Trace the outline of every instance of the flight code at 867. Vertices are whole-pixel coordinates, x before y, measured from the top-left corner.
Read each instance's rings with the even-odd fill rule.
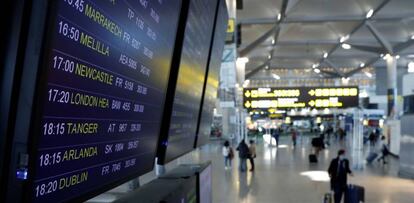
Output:
[[[76,134],[80,135],[97,134],[103,130],[99,131],[102,127],[107,133],[119,133],[136,132],[140,132],[142,128],[141,123],[113,123],[111,122],[107,124],[102,124],[91,122],[46,122],[43,126],[43,135],[71,135]]]

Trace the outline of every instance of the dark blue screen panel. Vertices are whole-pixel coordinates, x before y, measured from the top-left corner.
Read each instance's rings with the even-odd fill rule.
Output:
[[[95,191],[106,188],[129,178],[150,171],[153,167],[167,85],[181,4],[178,0],[61,0],[52,2],[47,36],[39,84],[37,108],[38,114],[34,127],[36,137],[32,170],[28,172],[32,181],[30,192],[32,202],[60,202],[84,198]]]
[[[209,63],[209,67],[206,84],[204,92],[204,98],[201,115],[199,126],[198,136],[196,146],[200,146],[207,143],[210,135],[214,109],[217,98],[217,92],[219,84],[219,74],[225,41],[228,18],[227,8],[225,1],[221,0],[218,9],[217,13],[215,29],[213,45],[212,46],[211,55]]]
[[[168,142],[163,142],[166,149],[165,161],[168,162],[181,155],[192,150],[196,133],[197,123],[204,82],[204,79],[207,65],[215,14],[217,4],[217,0],[191,0],[190,3],[188,16],[185,30],[183,46],[173,107],[168,137]]]

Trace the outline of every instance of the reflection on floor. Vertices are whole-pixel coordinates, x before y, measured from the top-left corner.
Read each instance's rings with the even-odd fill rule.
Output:
[[[315,164],[309,164],[308,160],[308,156],[311,151],[309,137],[300,138],[296,148],[293,148],[288,138],[281,139],[281,144],[279,148],[269,147],[258,140],[257,151],[258,155],[255,160],[256,164],[256,168],[255,172],[240,173],[237,169],[238,161],[237,157],[233,162],[233,168],[230,170],[224,170],[224,163],[221,153],[221,146],[219,142],[212,143],[189,155],[194,160],[212,160],[214,165],[213,170],[213,199],[215,203],[247,203],[251,202],[260,203],[321,203],[323,194],[329,191],[328,181],[326,171],[330,161],[336,154],[336,152],[341,146],[335,142],[319,155],[319,163]],[[366,165],[363,170],[354,170],[355,176],[349,179],[350,183],[356,184],[364,186],[366,190],[365,197],[366,202],[371,203],[414,203],[414,181],[403,179],[397,177],[398,167],[398,160],[390,159],[388,165],[384,166],[376,162],[371,165]],[[185,159],[180,162],[190,161]]]

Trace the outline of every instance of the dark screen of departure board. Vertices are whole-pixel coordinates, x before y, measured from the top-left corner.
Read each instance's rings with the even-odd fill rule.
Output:
[[[172,113],[165,159],[167,162],[193,149],[203,88],[205,75],[214,23],[215,12],[217,4],[217,0],[191,0],[190,3],[188,16],[186,24],[182,53]]]

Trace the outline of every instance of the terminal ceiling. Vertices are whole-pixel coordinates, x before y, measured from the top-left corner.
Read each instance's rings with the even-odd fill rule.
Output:
[[[237,11],[237,23],[242,25],[241,44],[238,50],[240,57],[248,57],[249,61],[246,65],[246,78],[253,78],[261,74],[266,74],[265,69],[310,69],[317,66],[322,71],[320,75],[327,78],[342,77],[349,77],[366,67],[372,67],[385,66],[384,55],[388,54],[401,57],[397,60],[400,66],[407,66],[408,62],[414,59],[414,0],[243,0],[243,9]],[[343,49],[343,44],[351,44],[351,49]]]

